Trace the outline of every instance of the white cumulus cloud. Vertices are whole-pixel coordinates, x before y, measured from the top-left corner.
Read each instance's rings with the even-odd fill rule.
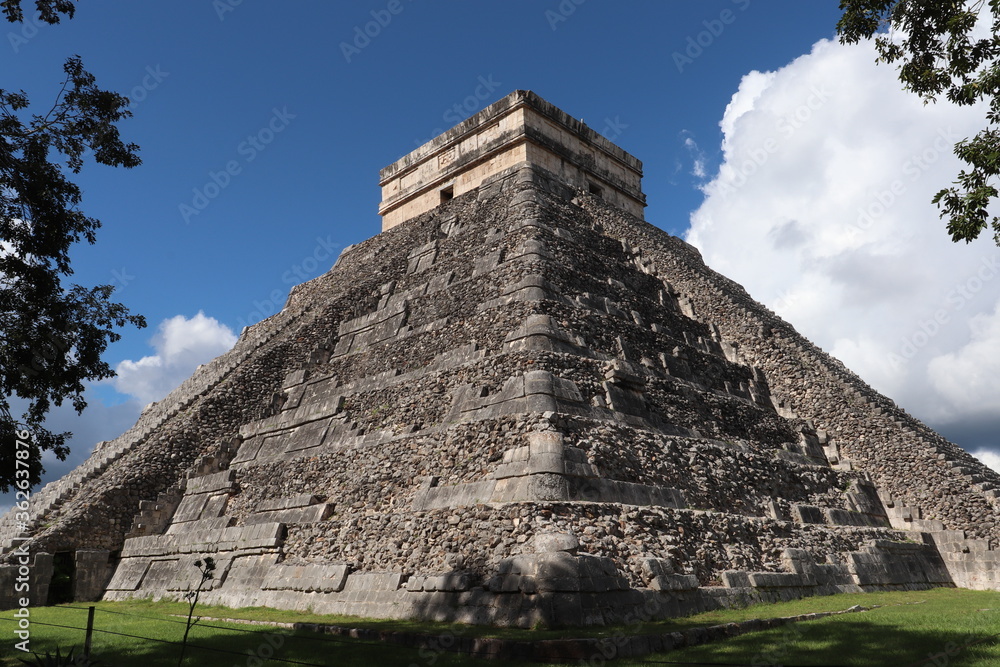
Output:
[[[925,106],[915,95],[902,91],[894,66],[876,65],[872,44],[845,45],[822,39],[809,52],[776,71],[747,73],[721,119],[723,156],[718,173],[703,187],[706,199],[692,217],[687,239],[701,250],[708,265],[737,281],[796,328],[909,411],[936,426],[956,425],[972,417],[1000,422],[1000,252],[988,233],[972,244],[953,244],[930,199],[934,192],[951,184],[963,164],[952,153],[954,142],[976,133],[985,123],[985,107],[958,107],[942,102]]]
[[[191,375],[198,366],[229,350],[237,342],[237,337],[230,328],[200,311],[190,319],[180,315],[164,320],[151,340],[155,354],[143,357],[137,361],[127,360],[120,362],[116,368],[117,376],[113,381],[115,389],[122,393],[134,396],[146,403],[161,399]]]
[[[958,416],[970,415],[1000,415],[1000,301],[992,314],[977,314],[970,319],[968,324],[971,334],[970,341],[957,350],[943,354],[931,360],[928,367],[931,382],[939,394],[947,399],[944,405],[953,412],[957,410],[956,406],[963,408]]]
[[[987,466],[997,472],[1000,472],[1000,455],[993,451],[987,450],[978,450],[971,453]]]

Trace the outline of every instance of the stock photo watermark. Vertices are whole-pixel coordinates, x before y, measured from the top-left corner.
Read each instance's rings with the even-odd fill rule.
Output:
[[[238,6],[242,5],[243,0],[213,0],[212,5],[220,22],[225,21],[226,15],[234,11]]]
[[[193,189],[190,202],[181,202],[178,206],[179,213],[185,224],[189,224],[192,217],[197,216],[230,185],[235,177],[242,173],[245,166],[252,162],[275,140],[276,136],[285,130],[296,115],[289,112],[286,107],[279,109],[275,107],[272,111],[272,116],[257,132],[249,135],[237,145],[236,152],[243,160],[229,159],[219,171],[210,170],[206,182],[201,186]]]
[[[374,9],[369,12],[371,19],[354,27],[351,41],[340,41],[339,48],[347,63],[351,63],[353,59],[369,46],[392,22],[396,16],[402,13],[405,8],[403,0],[391,0],[381,9]]]
[[[752,176],[758,172],[781,149],[782,141],[788,139],[812,120],[814,116],[833,96],[824,83],[811,85],[804,101],[789,113],[782,116],[775,124],[775,129],[781,140],[774,135],[768,137],[756,147],[746,152],[745,158],[727,166],[732,172],[732,177],[721,184],[720,194],[727,197],[744,186]]]
[[[331,258],[335,257],[342,246],[333,242],[329,234],[326,238],[317,237],[313,250],[283,272],[280,279],[283,285],[292,286],[300,284],[315,277],[317,270],[321,267],[325,267]],[[252,301],[252,310],[246,317],[237,319],[239,330],[249,326],[279,311],[287,299],[288,295],[288,288],[274,288],[265,299]]]
[[[848,230],[849,237],[853,238],[867,230],[893,206],[908,190],[907,182],[914,183],[939,160],[942,155],[951,154],[953,147],[961,139],[950,126],[938,130],[931,144],[908,157],[900,166],[901,177],[893,179],[888,186],[875,193],[869,204],[859,207],[856,221]]]
[[[490,74],[485,77],[481,75],[477,77],[477,82],[471,94],[447,107],[442,114],[441,118],[447,124],[445,128],[439,127],[434,129],[426,139],[418,139],[414,141],[415,145],[420,146],[428,142],[446,131],[446,129],[462,122],[482,109],[486,101],[494,98],[494,92],[503,84],[492,79],[494,75]]]
[[[806,629],[800,623],[793,623],[782,628],[780,639],[773,644],[755,654],[750,663],[754,667],[781,667],[806,633]]]
[[[130,101],[129,109],[133,109],[148,98],[149,93],[156,89],[171,73],[163,71],[158,63],[156,66],[147,66],[145,69],[145,74],[139,83],[131,89],[127,95]]]
[[[12,49],[15,54],[19,53],[20,49],[37,35],[41,29],[49,25],[42,21],[37,14],[29,19],[25,18],[21,25],[20,30],[16,31],[9,31],[7,37]]]
[[[952,320],[953,314],[961,310],[990,282],[1000,273],[1000,253],[983,259],[967,278],[954,286],[946,295],[941,306],[934,311],[930,317],[920,320],[912,333],[901,338],[895,353],[890,354],[888,360],[894,370],[898,370],[907,362],[914,358],[920,350],[928,345]]]
[[[285,638],[282,634],[267,633],[262,643],[254,650],[247,649],[246,652],[248,656],[246,662],[244,663],[245,667],[261,667],[267,664],[267,661],[274,657],[279,649],[285,644]],[[238,663],[232,667],[241,667]]]
[[[423,665],[433,665],[439,661],[445,653],[451,651],[458,641],[468,630],[469,626],[458,623],[453,623],[448,629],[439,635],[431,639],[426,646],[422,646],[418,651],[418,656],[423,661]],[[421,667],[421,663],[411,662],[407,667]]]
[[[600,133],[602,136],[611,141],[618,139],[626,129],[628,129],[629,125],[621,121],[620,116],[616,115],[613,119],[609,117],[605,117],[604,122],[605,123]]]
[[[683,73],[685,68],[692,64],[721,37],[727,27],[736,21],[739,14],[728,8],[721,11],[718,17],[701,21],[704,29],[693,35],[688,35],[683,52],[675,50],[672,54],[672,59],[679,73]],[[731,0],[739,11],[744,11],[750,6],[751,0]]]
[[[14,582],[14,592],[17,596],[14,614],[17,624],[13,634],[19,641],[14,643],[15,649],[27,653],[30,649],[31,624],[30,619],[30,555],[27,549],[26,537],[20,536],[27,531],[30,518],[30,464],[32,443],[29,430],[16,431],[15,448],[15,489],[14,518],[17,523],[19,536],[12,539],[15,543],[20,542],[13,550],[14,563],[18,567]]]
[[[135,280],[136,276],[128,273],[127,268],[123,266],[120,270],[114,269],[111,271],[112,277],[111,285],[115,288],[115,292],[119,292],[125,289],[131,282]]]
[[[953,664],[953,659],[957,659],[962,653],[966,649],[973,646],[987,642],[996,643],[996,635],[988,634],[981,634],[974,632],[969,632],[964,639],[960,639],[954,642],[947,642],[940,652],[928,654],[927,659],[917,664],[924,666],[937,667],[948,667]]]
[[[553,31],[557,30],[560,24],[568,20],[576,11],[578,7],[586,2],[586,0],[561,0],[554,10],[550,9],[545,11],[544,16],[550,27]]]

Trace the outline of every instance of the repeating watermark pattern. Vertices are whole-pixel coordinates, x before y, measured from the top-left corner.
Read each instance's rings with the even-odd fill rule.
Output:
[[[550,27],[554,32],[564,22],[568,20],[576,11],[578,7],[586,2],[586,0],[561,0],[555,10],[549,9],[545,11],[544,16]]]
[[[926,660],[921,661],[908,666],[909,667],[923,666],[936,667],[948,667],[953,664],[952,660],[957,658],[961,654],[964,649],[986,642],[996,642],[996,634],[981,634],[974,632],[969,632],[966,637],[954,642],[949,642],[944,646],[942,651],[935,653],[929,653]],[[991,615],[995,622],[996,614],[994,611]]]
[[[888,186],[875,193],[871,201],[866,205],[859,207],[856,222],[848,230],[848,237],[852,239],[868,229],[892,207],[908,189],[907,181],[914,183],[939,160],[941,156],[952,152],[953,147],[961,138],[954,133],[953,127],[939,128],[931,144],[920,151],[912,154],[900,166],[901,176],[892,180]]]
[[[154,65],[147,65],[145,69],[145,73],[137,84],[131,88],[126,96],[129,100],[128,109],[133,112],[139,105],[147,99],[152,91],[158,88],[165,79],[170,76],[170,72],[166,72],[161,69],[161,64]],[[97,140],[91,142],[84,150],[84,155],[89,155],[93,154],[93,146]]]
[[[155,66],[147,66],[145,69],[146,74],[142,78],[140,83],[133,87],[128,94],[130,101],[129,109],[134,109],[148,97],[149,93],[156,89],[170,74],[161,70],[161,66],[158,64]]]
[[[620,116],[616,115],[613,119],[609,117],[605,117],[604,122],[605,124],[600,134],[610,141],[614,141],[618,139],[625,130],[629,128],[629,125],[621,121]]]
[[[781,148],[783,140],[787,140],[808,123],[819,110],[828,102],[832,94],[825,84],[812,84],[804,101],[791,112],[779,118],[774,125],[780,140],[774,135],[768,136],[756,147],[746,152],[746,157],[737,163],[727,165],[733,172],[733,177],[722,182],[719,194],[727,197],[743,187],[753,175],[757,173]]]
[[[961,310],[991,281],[1000,273],[1000,253],[992,256],[984,258],[970,275],[947,292],[941,306],[934,311],[929,318],[920,320],[913,332],[902,337],[896,351],[888,356],[889,364],[897,371],[907,362],[913,359],[919,351],[930,343],[952,320],[952,314]]]
[[[755,654],[750,663],[754,667],[781,667],[789,656],[792,650],[801,644],[801,639],[806,633],[802,623],[793,623],[783,627],[780,638],[775,644],[768,647]]]
[[[316,237],[316,244],[312,251],[282,273],[281,280],[283,285],[293,286],[304,282],[316,276],[316,271],[333,257],[341,247],[339,243],[334,243],[329,235],[324,238]],[[288,288],[280,289],[275,287],[264,300],[254,300],[252,304],[253,310],[246,317],[238,319],[238,326],[240,330],[278,312],[287,298]]]
[[[39,15],[35,15],[30,18],[23,21],[19,31],[9,31],[7,35],[10,44],[14,53],[19,53],[20,49],[37,35],[39,30],[49,25],[41,20]]]
[[[248,656],[244,666],[247,667],[261,667],[267,663],[285,643],[285,638],[282,634],[267,633],[264,640],[256,650],[246,649]],[[241,667],[237,663],[232,667]]]
[[[18,525],[19,536],[14,538],[14,542],[20,542],[12,553],[18,568],[15,580],[14,592],[18,594],[17,605],[14,614],[18,624],[13,633],[19,641],[14,644],[16,649],[26,653],[30,651],[30,555],[27,549],[27,537],[20,536],[27,532],[30,519],[30,475],[29,462],[31,455],[31,448],[30,432],[26,430],[16,431],[15,452],[15,489],[14,518]]]
[[[212,5],[220,21],[221,22],[225,20],[227,14],[232,12],[243,3],[243,0],[213,0]]]
[[[249,135],[237,145],[236,152],[243,160],[234,159],[228,160],[220,171],[208,171],[208,180],[200,187],[193,188],[191,202],[181,202],[177,207],[185,224],[189,224],[192,217],[198,215],[230,185],[234,177],[242,173],[245,166],[250,163],[274,141],[277,135],[284,131],[296,116],[288,111],[287,106],[279,110],[276,106],[272,111],[272,116],[257,132]]]
[[[114,269],[111,271],[112,277],[111,285],[115,288],[115,292],[120,292],[126,288],[131,282],[135,280],[136,276],[128,273],[127,268],[123,266],[121,269]]]
[[[721,37],[727,27],[736,21],[739,14],[728,8],[721,11],[717,18],[701,21],[704,29],[693,35],[688,35],[684,51],[674,51],[671,56],[679,73],[683,73],[685,69],[697,59]],[[731,0],[741,13],[750,6],[751,0]]]
[[[481,75],[477,77],[477,84],[471,94],[453,104],[445,109],[441,117],[446,124],[443,128],[439,127],[434,129],[429,137],[425,139],[416,139],[414,142],[416,146],[421,146],[444,132],[451,127],[460,123],[482,109],[485,101],[492,99],[494,92],[503,84],[492,79],[494,75],[490,74],[485,77]]]
[[[448,629],[430,640],[426,646],[422,646],[418,651],[418,655],[425,665],[433,665],[437,663],[445,653],[451,650],[455,645],[460,637],[465,634],[470,626],[459,623],[453,623]],[[421,667],[421,663],[411,662],[407,667]]]
[[[578,664],[593,667],[604,667],[607,663],[620,657],[623,647],[630,642],[630,635],[620,630],[611,635],[603,638],[597,642],[597,651],[586,660],[581,659]],[[660,602],[653,598],[646,600],[642,607],[627,613],[623,617],[623,626],[637,626],[650,622],[659,616],[661,612]]]
[[[405,8],[402,0],[390,0],[383,9],[371,10],[369,13],[372,18],[361,24],[354,26],[351,41],[340,41],[339,48],[347,63],[351,63],[353,59],[369,46],[373,40],[380,36],[391,23],[395,17],[402,13]]]

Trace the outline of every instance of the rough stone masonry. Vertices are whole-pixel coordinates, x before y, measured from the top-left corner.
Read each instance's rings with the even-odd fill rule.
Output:
[[[20,535],[11,515],[1,519],[0,603],[14,605],[15,549],[31,553],[34,604],[44,604],[54,569],[72,570],[74,599],[179,598],[198,581],[193,561],[211,554],[219,565],[204,602],[516,626],[597,625],[672,616],[725,606],[822,594],[951,586],[997,588],[998,476],[871,388],[724,277],[705,266],[697,250],[642,220],[641,162],[531,92],[516,91],[382,171],[384,232],[343,252],[329,273],[294,288],[281,312],[245,330],[232,350],[204,366],[117,439],[100,444],[84,465],[34,495],[29,530]]]

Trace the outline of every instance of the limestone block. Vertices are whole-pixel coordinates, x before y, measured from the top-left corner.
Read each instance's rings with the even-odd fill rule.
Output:
[[[174,535],[189,534],[197,532],[211,532],[220,531],[232,525],[236,520],[230,516],[223,516],[180,523],[173,522],[168,528],[166,532],[167,535]]]
[[[513,502],[516,498],[527,499],[527,478],[518,476],[497,480],[490,502],[499,503],[504,503]]]
[[[566,474],[571,476],[589,478],[595,478],[599,476],[597,469],[592,465],[588,463],[580,463],[569,461],[564,461],[565,473]]]
[[[579,581],[581,574],[581,558],[566,552],[551,552],[536,555],[537,569],[536,579],[539,591],[579,591]]]
[[[448,272],[435,276],[429,283],[427,289],[428,294],[439,292],[447,288],[452,282],[455,275],[455,271],[448,271]]]
[[[572,533],[541,533],[535,535],[532,539],[532,548],[537,553],[560,552],[566,552],[571,554],[575,554],[579,548],[579,541]]]
[[[803,523],[820,524],[824,523],[825,517],[821,508],[813,506],[793,504],[791,507],[792,519],[799,523]]]
[[[525,500],[550,501],[569,500],[569,489],[567,481],[562,475],[556,474],[538,474],[527,477],[527,491]]]
[[[814,576],[810,574],[778,573],[770,572],[754,572],[749,574],[750,585],[754,587],[775,588],[811,586],[816,586],[816,581]]]
[[[529,454],[533,456],[545,454],[562,454],[564,449],[562,434],[555,431],[531,431],[526,437],[529,443],[528,448]]]
[[[491,475],[496,479],[501,480],[513,477],[519,477],[527,474],[527,468],[526,464],[522,462],[516,463],[504,463],[498,466],[496,470]]]
[[[477,258],[474,260],[473,271],[473,278],[478,277],[493,272],[503,260],[503,256],[502,251],[498,250]]]
[[[107,590],[138,590],[150,566],[151,562],[148,558],[126,558],[120,562],[110,582],[107,586]]]
[[[166,560],[155,560],[151,562],[142,583],[144,589],[149,590],[167,590],[167,587],[173,582],[176,572],[178,561],[177,559],[170,559]]]
[[[308,506],[293,507],[287,509],[253,513],[247,516],[244,522],[247,526],[262,523],[310,523],[324,521],[332,515],[335,508],[334,503],[324,503]]]
[[[235,471],[230,469],[215,473],[194,478],[190,478],[187,482],[186,495],[216,492],[228,492],[234,490]]]
[[[255,460],[264,443],[265,437],[256,436],[244,440],[240,445],[235,458],[231,461],[230,465],[233,466],[250,461]]]
[[[540,370],[538,371],[529,371],[524,374],[524,391],[526,395],[537,394],[542,394],[555,395],[555,390],[554,383],[555,377],[551,372]]]
[[[502,576],[510,574],[532,576],[536,575],[538,571],[538,558],[534,555],[517,555],[503,560],[498,564],[497,573]]]
[[[657,576],[674,574],[674,565],[672,559],[668,558],[656,558],[646,557],[639,559],[639,567],[644,581],[648,584]]]
[[[126,539],[122,551],[122,558],[138,556],[163,556],[178,553],[178,548],[173,537],[168,535],[156,535],[154,536],[143,536]]]
[[[223,515],[229,496],[228,494],[220,494],[216,495],[210,495],[201,514],[202,519],[218,518]]]
[[[196,589],[202,577],[201,570],[194,564],[198,562],[204,563],[204,555],[185,556],[176,561],[174,566],[173,577],[164,588],[171,591],[187,591]],[[213,577],[202,584],[202,590],[212,590],[221,587],[225,582],[231,560],[227,558],[213,557],[216,567],[213,573]]]
[[[172,523],[176,524],[198,520],[208,500],[208,495],[204,494],[198,494],[194,495],[185,495],[181,500],[173,516]]]
[[[234,531],[233,540],[237,549],[276,548],[283,543],[286,528],[280,523],[262,523],[244,527],[239,533],[233,528],[226,529],[226,531]]]
[[[729,570],[722,573],[722,578],[724,586],[731,588],[744,588],[752,586],[748,572],[741,570]]]
[[[308,494],[301,494],[295,496],[269,499],[262,501],[256,508],[255,512],[263,512],[302,507],[312,505],[318,503],[319,499],[314,495]]]
[[[636,390],[616,385],[609,381],[606,381],[602,383],[608,407],[614,411],[626,414],[644,416],[648,414],[649,410],[643,397],[642,393]]]
[[[283,453],[300,452],[304,450],[321,446],[327,436],[332,422],[332,418],[327,418],[297,426],[284,436],[285,448]]]
[[[527,470],[528,474],[549,473],[561,474],[565,472],[564,460],[561,452],[557,453],[548,453],[532,455],[527,462]]]
[[[473,578],[471,574],[463,572],[452,572],[446,574],[422,577],[420,579],[420,589],[411,588],[409,582],[407,582],[407,590],[422,590],[425,592],[458,592],[470,590],[473,582]]]
[[[303,592],[310,592],[329,593],[343,591],[348,574],[348,566],[344,564],[312,564],[303,566],[294,566],[276,565],[268,569],[261,587],[265,590],[291,590]]]
[[[559,408],[558,404],[553,396],[546,394],[534,394],[527,396],[524,400],[524,407],[520,409],[515,409],[511,414],[522,411],[535,413],[556,412]]]
[[[962,530],[946,530],[938,532],[932,534],[935,543],[944,542],[963,542],[966,538],[966,533]]]
[[[345,592],[364,591],[394,591],[400,588],[402,581],[402,575],[397,573],[374,573],[357,572],[349,574],[343,589]]]
[[[654,590],[661,591],[685,591],[698,589],[699,583],[696,575],[672,574],[663,574],[656,577],[650,582],[649,587]]]
[[[782,554],[781,561],[784,568],[792,573],[801,574],[812,573],[816,565],[812,555],[807,551],[803,549],[786,548]]]
[[[525,321],[519,328],[508,334],[504,340],[504,351],[537,350],[573,352],[577,347],[576,342],[563,331],[549,315],[536,315],[529,315]]]
[[[290,372],[286,375],[282,383],[282,389],[288,389],[296,385],[302,384],[306,381],[309,372],[308,369],[299,369]]]

